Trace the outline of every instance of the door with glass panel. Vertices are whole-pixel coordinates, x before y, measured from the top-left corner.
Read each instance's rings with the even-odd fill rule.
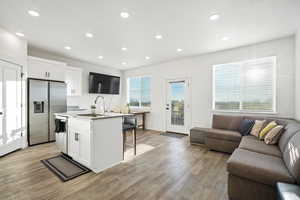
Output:
[[[189,108],[190,110],[189,101],[189,84],[187,79],[175,79],[177,80],[173,80],[167,81],[167,88],[166,109],[166,116],[167,118],[166,123],[167,121],[166,129],[167,131],[172,132],[183,133],[188,134],[189,124],[190,115]]]
[[[18,149],[22,147],[22,109],[21,105],[22,99],[22,87],[21,68],[22,67],[1,61],[0,62],[0,156],[4,155]]]

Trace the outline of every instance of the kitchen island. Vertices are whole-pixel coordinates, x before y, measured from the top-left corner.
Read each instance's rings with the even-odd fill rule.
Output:
[[[67,137],[66,141],[67,149],[66,153],[76,161],[89,168],[96,173],[98,173],[121,162],[123,158],[123,148],[122,125],[123,117],[128,114],[113,113],[97,114],[82,112],[69,112],[67,113],[56,113],[56,117],[65,117],[67,122]]]

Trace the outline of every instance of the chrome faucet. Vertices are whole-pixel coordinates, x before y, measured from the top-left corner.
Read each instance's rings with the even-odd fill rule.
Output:
[[[94,103],[95,107],[97,104],[97,102],[99,98],[102,98],[103,102],[103,104],[104,114],[106,112],[105,103],[105,98],[103,97],[104,96],[98,95],[95,100]]]

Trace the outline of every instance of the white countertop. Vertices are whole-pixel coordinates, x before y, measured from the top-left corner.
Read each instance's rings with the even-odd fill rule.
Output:
[[[86,119],[94,120],[103,119],[118,117],[128,116],[132,116],[132,114],[115,113],[111,112],[106,112],[105,114],[101,114],[102,115],[100,116],[95,116],[97,117],[91,116],[80,116],[80,114],[89,114],[92,112],[90,111],[67,111],[69,112],[61,113],[55,113],[53,114],[57,116],[70,117]],[[100,114],[101,113],[97,113],[96,111],[96,114]]]

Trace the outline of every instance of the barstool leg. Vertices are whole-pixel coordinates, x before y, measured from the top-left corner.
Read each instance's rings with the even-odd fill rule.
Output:
[[[136,129],[133,129],[133,139],[134,151],[134,155],[136,155]]]
[[[127,132],[123,131],[123,161],[124,159],[125,149],[126,137],[126,133]]]

